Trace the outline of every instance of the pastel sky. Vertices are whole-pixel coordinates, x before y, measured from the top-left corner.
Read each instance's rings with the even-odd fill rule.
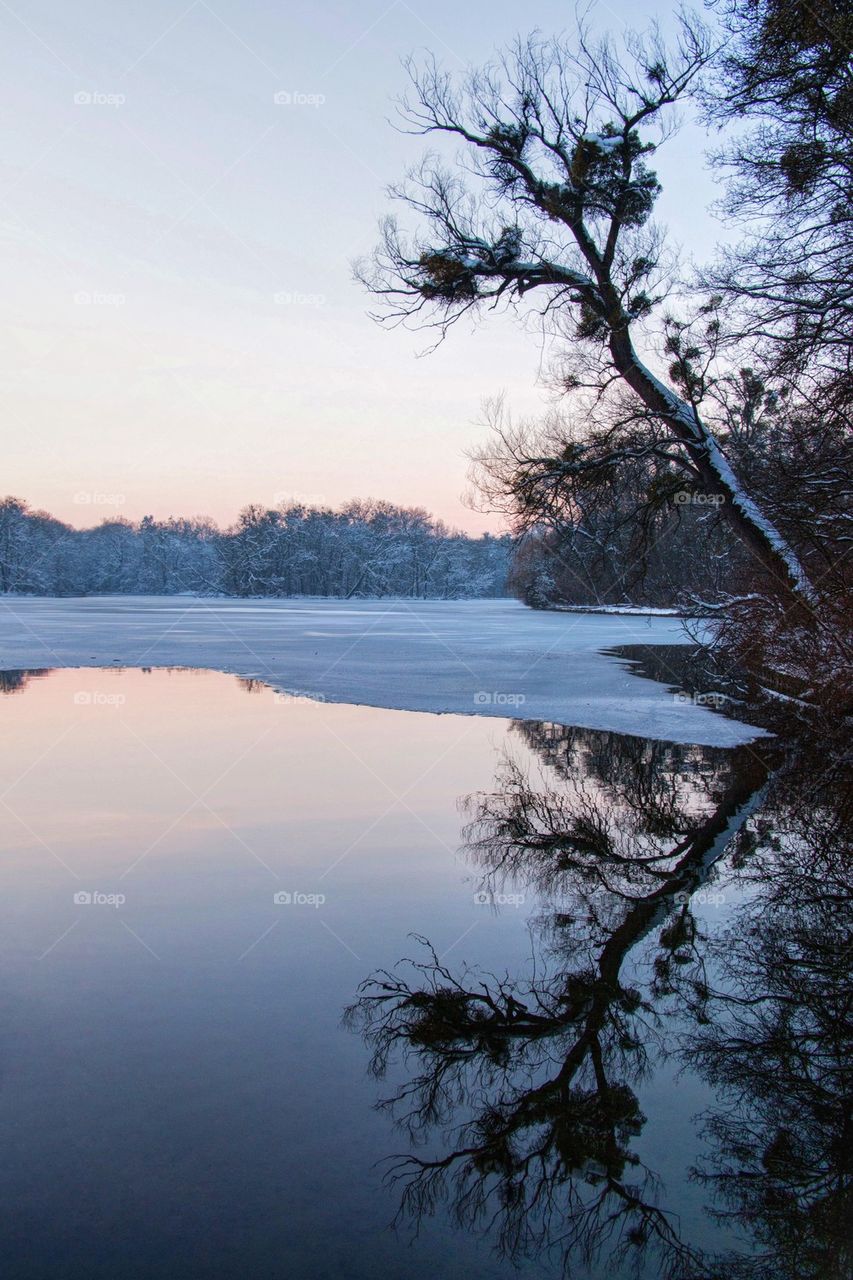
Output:
[[[351,276],[351,260],[373,247],[378,219],[388,208],[385,190],[422,151],[419,140],[397,134],[388,122],[405,77],[399,61],[410,52],[433,50],[451,69],[482,61],[521,30],[566,31],[573,23],[570,5],[542,0],[532,9],[486,0],[360,0],[356,3],[297,0],[10,0],[1,0],[0,17],[4,139],[0,163],[3,293],[3,490],[81,526],[108,515],[206,514],[227,524],[248,501],[271,504],[287,496],[334,505],[356,495],[425,506],[452,524],[477,531],[497,523],[464,507],[466,449],[483,436],[477,423],[482,399],[504,390],[514,411],[534,414],[545,404],[537,342],[504,319],[457,331],[434,355],[419,359],[423,337],[378,329],[367,317],[368,300]],[[701,257],[721,232],[711,217],[696,215],[715,195],[703,163],[704,137],[691,127],[659,159],[666,190],[659,211],[676,239]],[[672,5],[613,0],[591,6],[594,25],[614,29],[658,15],[666,23]],[[278,106],[276,92],[298,100]]]

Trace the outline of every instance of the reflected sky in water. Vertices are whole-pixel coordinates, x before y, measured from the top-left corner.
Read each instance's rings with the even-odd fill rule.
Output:
[[[712,1113],[726,1087],[724,1050],[734,979],[714,950],[725,926],[738,946],[739,919],[758,893],[754,869],[780,849],[763,816],[778,761],[751,747],[734,753],[544,726],[313,703],[213,672],[73,671],[4,674],[0,1007],[4,1252],[12,1277],[360,1277],[561,1275],[570,1249],[572,1276],[615,1274],[589,1233],[591,1202],[626,1205],[618,1226],[634,1233],[618,1265],[699,1276],[712,1253],[756,1254],[750,1216],[714,1223],[714,1163],[728,1140]],[[430,1185],[431,1166],[452,1158],[462,1142],[468,1167],[462,1180]],[[554,1213],[544,1222],[529,1203],[534,1165]],[[384,1003],[369,1005],[379,971],[394,974]],[[470,1000],[490,998],[489,1027]],[[468,1211],[484,1191],[488,1222]],[[421,1147],[410,1147],[413,1108]]]

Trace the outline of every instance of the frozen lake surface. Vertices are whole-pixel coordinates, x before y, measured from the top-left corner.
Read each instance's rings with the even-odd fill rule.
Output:
[[[692,640],[676,617],[538,612],[512,601],[215,600],[167,597],[4,598],[0,612],[0,668],[107,666],[209,668],[265,681],[276,689],[331,702],[437,713],[473,714],[558,723],[713,746],[731,746],[754,739],[761,731],[726,718],[675,693],[665,685],[633,674],[627,664],[601,651],[612,647],[635,644],[688,644]]]

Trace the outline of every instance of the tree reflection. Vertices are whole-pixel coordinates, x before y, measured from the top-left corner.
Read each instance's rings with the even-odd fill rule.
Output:
[[[32,680],[49,675],[49,669],[7,669],[0,671],[0,694],[8,694],[22,692]]]
[[[495,791],[465,800],[467,852],[494,898],[509,884],[535,890],[541,902],[528,974],[454,973],[421,938],[424,955],[366,980],[348,1014],[372,1047],[372,1070],[381,1077],[398,1056],[406,1063],[406,1078],[384,1103],[417,1143],[391,1162],[389,1175],[402,1189],[401,1215],[416,1220],[446,1201],[460,1224],[492,1234],[499,1252],[514,1260],[553,1249],[567,1275],[583,1260],[684,1279],[839,1280],[851,1274],[851,1148],[850,832],[853,828],[849,763],[836,741],[713,751],[548,725],[514,726],[541,762],[542,776],[533,779],[511,754],[502,760]],[[663,1052],[711,1084],[717,1101],[701,1120],[693,1177],[707,1189],[721,1244],[712,1256],[679,1231],[677,1186],[667,1207],[658,1180],[636,1153],[636,1138],[646,1122],[636,1092]],[[739,904],[712,928],[690,900],[716,866]]]
[[[496,893],[508,882],[535,888],[545,903],[535,931],[536,958],[529,976],[454,975],[422,938],[427,955],[367,980],[349,1014],[373,1048],[372,1070],[381,1077],[398,1051],[414,1071],[384,1103],[417,1140],[434,1141],[441,1129],[445,1142],[434,1155],[405,1154],[393,1163],[390,1176],[402,1182],[402,1213],[419,1217],[447,1198],[460,1224],[494,1229],[499,1251],[512,1258],[556,1248],[566,1270],[578,1256],[589,1260],[605,1249],[612,1260],[652,1251],[661,1276],[703,1274],[701,1256],[678,1233],[675,1219],[660,1206],[656,1177],[631,1147],[645,1121],[635,1092],[659,1029],[661,972],[644,992],[628,960],[659,927],[664,969],[672,960],[690,962],[695,931],[687,901],[746,825],[767,780],[767,761],[753,748],[725,754],[550,726],[522,726],[520,730],[560,776],[558,787],[543,776],[534,785],[511,755],[504,758],[495,792],[469,798],[466,840],[486,892]]]
[[[822,743],[820,767],[805,754],[795,756],[766,808],[757,849],[740,874],[754,895],[725,934],[707,940],[707,964],[716,977],[710,990],[699,980],[691,983],[702,1029],[684,1049],[685,1059],[717,1088],[719,1101],[703,1120],[709,1152],[695,1174],[712,1192],[719,1216],[751,1231],[757,1251],[750,1257],[727,1256],[726,1274],[758,1280],[843,1280],[853,1274],[851,1167],[853,1148],[851,1053],[853,1026],[850,974],[852,791],[847,760],[832,741]]]

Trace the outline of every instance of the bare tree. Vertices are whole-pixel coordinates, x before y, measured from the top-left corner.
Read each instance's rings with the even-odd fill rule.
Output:
[[[724,184],[720,211],[743,226],[746,238],[721,257],[706,277],[709,287],[719,292],[726,305],[730,341],[758,340],[763,355],[777,373],[796,384],[805,378],[809,398],[831,386],[834,394],[826,403],[850,406],[853,305],[853,82],[850,6],[845,0],[712,0],[712,7],[720,12],[729,36],[702,96],[708,122],[717,125],[747,121],[719,149],[714,161]]]
[[[652,460],[665,475],[670,490],[688,487],[717,502],[719,515],[758,559],[766,577],[806,603],[815,596],[799,555],[744,485],[714,429],[713,370],[718,353],[719,322],[709,306],[690,324],[661,315],[662,304],[674,291],[673,262],[652,213],[660,187],[648,159],[676,126],[672,108],[691,93],[714,51],[704,26],[683,18],[675,48],[668,49],[657,32],[628,38],[623,47],[592,41],[581,27],[574,40],[521,39],[493,65],[469,75],[460,85],[432,62],[409,66],[413,94],[401,104],[405,127],[421,135],[441,135],[465,144],[465,159],[453,170],[429,155],[394,194],[422,217],[427,230],[410,242],[390,217],[372,263],[359,268],[362,279],[384,302],[384,321],[437,327],[440,336],[458,318],[506,303],[522,313],[539,315],[564,358],[563,387],[588,393],[582,407],[590,425],[581,439],[567,441],[561,452],[541,452],[517,437],[516,477],[522,501],[573,500],[580,487],[611,478],[627,463]]]

